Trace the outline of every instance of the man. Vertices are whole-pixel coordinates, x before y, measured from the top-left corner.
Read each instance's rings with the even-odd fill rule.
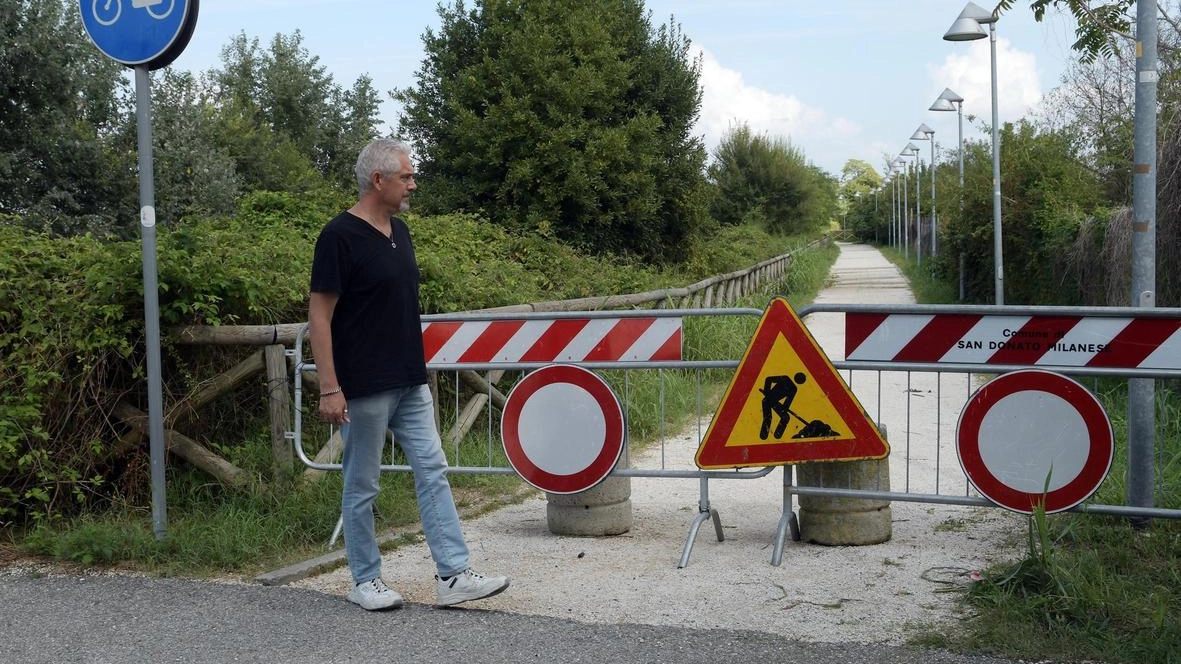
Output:
[[[479,575],[472,570],[446,472],[447,464],[435,424],[432,395],[427,385],[418,296],[419,272],[406,223],[394,215],[407,210],[416,185],[408,146],[398,140],[376,139],[363,148],[354,167],[359,187],[358,203],[326,224],[317,241],[312,268],[309,308],[309,335],[320,382],[319,416],[331,424],[341,426],[344,440],[342,514],[347,557],[354,584],[347,598],[370,611],[398,607],[403,599],[381,579],[381,555],[375,539],[373,504],[379,490],[380,463],[388,429],[392,430],[414,473],[416,494],[423,528],[437,570],[436,585],[439,605],[447,606],[495,595],[509,586],[507,577]]]

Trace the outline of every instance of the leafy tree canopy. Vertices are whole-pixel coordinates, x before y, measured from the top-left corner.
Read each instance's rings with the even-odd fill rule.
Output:
[[[685,239],[701,224],[704,148],[701,139],[690,134],[700,108],[699,62],[688,59],[689,41],[673,22],[654,29],[639,0],[593,0],[577,3],[557,1],[478,0],[470,11],[460,0],[440,7],[441,27],[423,34],[426,56],[414,86],[390,93],[405,106],[398,130],[415,144],[423,183],[419,206],[428,211],[477,211],[509,229],[546,231],[587,250],[637,255],[654,260],[676,260],[687,249]]]
[[[1083,62],[1091,62],[1100,56],[1109,57],[1116,52],[1116,38],[1129,37],[1134,20],[1131,12],[1136,0],[1119,0],[1095,3],[1090,0],[1029,0],[1029,5],[1037,21],[1042,21],[1048,8],[1066,9],[1077,19],[1076,40],[1071,47],[1079,53]],[[995,11],[999,13],[1010,10],[1018,0],[1000,0]]]
[[[730,129],[718,144],[707,174],[714,190],[710,213],[722,224],[759,223],[769,231],[780,233],[797,233],[816,229],[834,217],[837,207],[836,181],[822,170],[808,163],[802,151],[783,140],[754,132],[744,123]]]

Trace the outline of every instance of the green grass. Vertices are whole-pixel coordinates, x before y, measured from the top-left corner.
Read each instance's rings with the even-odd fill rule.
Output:
[[[932,265],[930,259],[920,266],[915,262],[912,251],[909,261],[900,251],[888,246],[879,246],[878,248],[886,258],[899,267],[909,282],[917,303],[923,304],[956,303],[958,299],[958,292],[955,285],[938,279],[932,274]]]
[[[340,473],[329,472],[316,482],[300,481],[303,469],[298,463],[295,476],[278,482],[271,478],[269,429],[262,411],[239,442],[215,445],[218,452],[253,476],[269,478],[268,489],[228,490],[181,463],[170,462],[167,477],[167,539],[158,542],[152,531],[152,516],[145,497],[112,500],[101,509],[70,520],[43,522],[21,534],[6,531],[7,545],[21,552],[88,566],[120,567],[158,575],[194,577],[229,576],[249,577],[323,554],[339,513]],[[696,371],[602,372],[626,404],[631,444],[638,448],[683,430],[697,411],[699,394]],[[757,317],[720,317],[686,318],[686,356],[693,359],[739,359],[757,323]],[[384,548],[417,540],[418,516],[410,473],[385,473],[375,508],[378,532],[403,534]],[[467,517],[528,496],[529,489],[516,475],[451,474],[451,481],[461,513]],[[795,306],[811,300],[822,285],[838,250],[833,246],[801,252],[786,281],[737,305],[763,308],[771,296],[783,295]],[[501,445],[488,443],[488,423],[486,410],[458,448],[444,443],[451,465],[508,466]],[[705,371],[702,378],[703,408],[708,412],[728,382],[732,372]],[[440,402],[446,412],[441,428],[445,435],[454,420],[454,386],[442,380]],[[327,430],[315,417],[307,416],[304,440],[327,440]],[[765,238],[756,237],[757,247],[730,248],[737,256],[768,249]],[[513,375],[498,385],[507,392]],[[310,457],[317,452],[314,444],[307,451]]]

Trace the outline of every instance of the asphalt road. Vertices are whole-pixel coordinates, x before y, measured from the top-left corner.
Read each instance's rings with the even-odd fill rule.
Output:
[[[955,655],[947,652],[872,645],[803,643],[764,633],[729,630],[700,630],[630,624],[593,625],[567,620],[469,608],[439,609],[415,603],[391,612],[369,613],[350,604],[344,598],[296,588],[122,576],[42,576],[11,572],[0,577],[0,660],[13,664],[70,663],[259,663],[412,662],[416,664],[473,662],[658,663],[774,662],[780,664],[818,664],[839,663],[990,664],[1009,660]]]

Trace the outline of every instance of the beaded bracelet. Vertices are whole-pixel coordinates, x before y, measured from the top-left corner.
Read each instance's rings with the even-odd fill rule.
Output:
[[[342,392],[342,388],[340,387],[335,388],[335,389],[320,393],[320,398],[333,395]]]

